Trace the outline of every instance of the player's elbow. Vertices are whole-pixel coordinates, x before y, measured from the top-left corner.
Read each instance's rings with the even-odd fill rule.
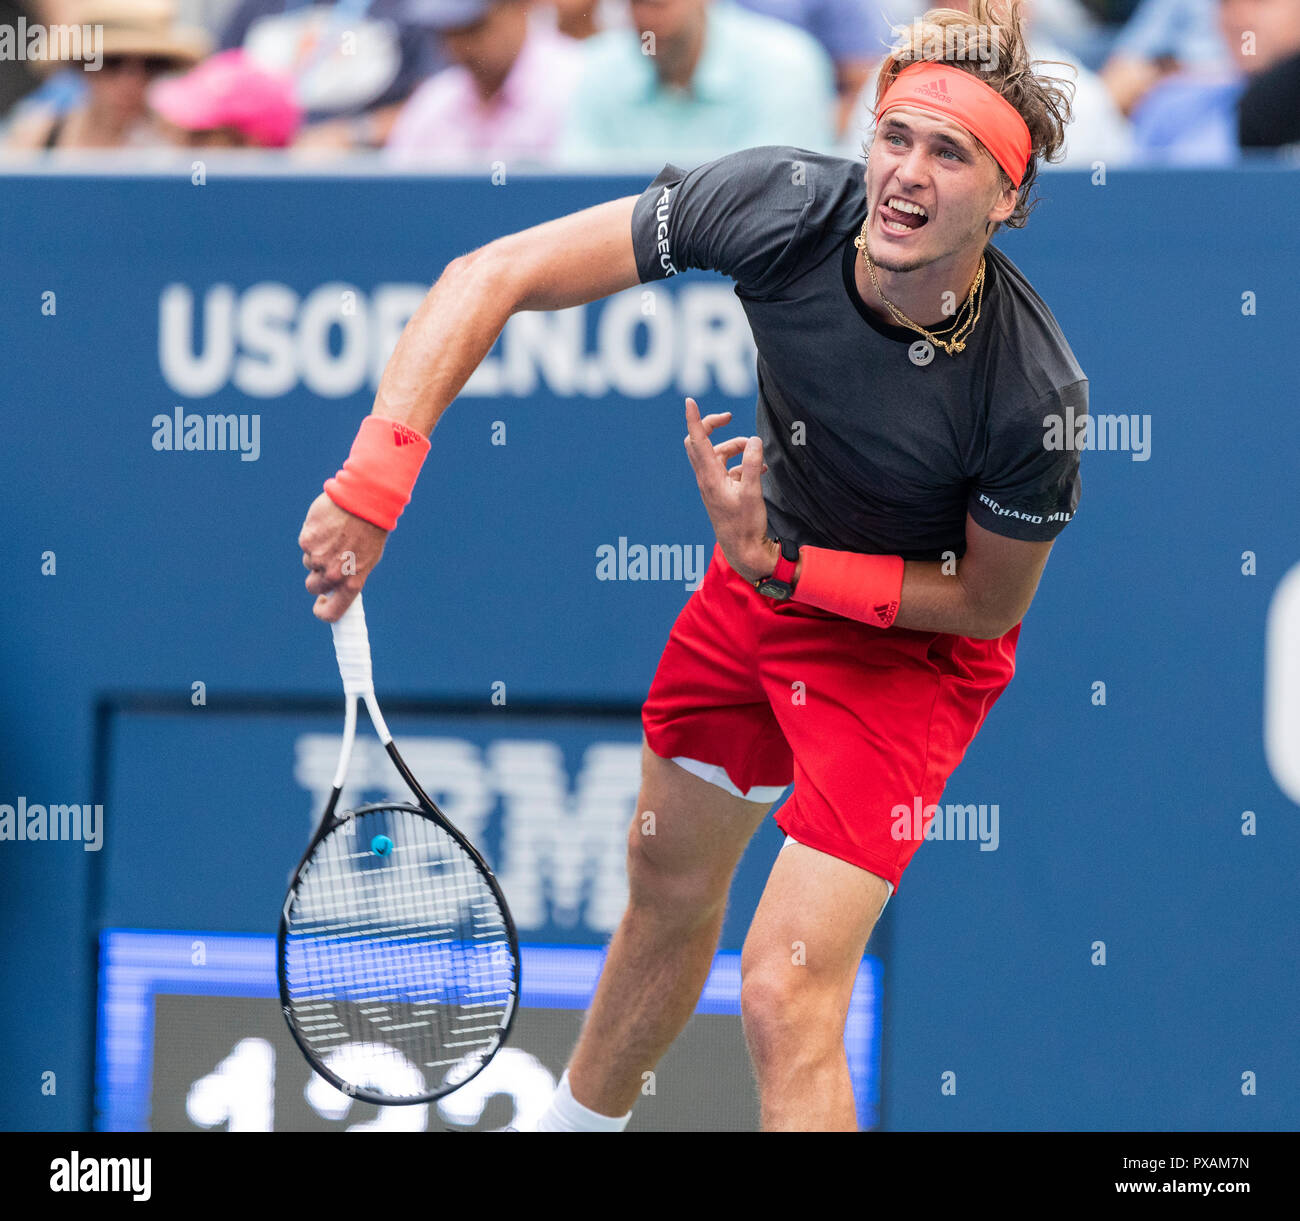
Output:
[[[480,273],[486,269],[491,243],[487,245],[474,249],[451,260],[443,269],[440,279],[459,278]]]
[[[458,277],[467,290],[479,298],[490,301],[509,316],[524,310],[556,308],[552,303],[539,299],[539,274],[535,264],[536,260],[519,234],[508,234],[459,257],[446,267],[444,274]],[[544,274],[540,284],[546,284]]]
[[[446,265],[433,289],[449,294],[450,299],[474,309],[487,309],[502,322],[518,308],[518,290],[509,273],[509,262],[499,247],[499,239],[457,257]]]
[[[1021,621],[1028,607],[1019,603],[1000,602],[992,603],[975,603],[969,607],[970,629],[963,634],[975,639],[988,640],[998,639],[1005,635]]]
[[[964,570],[959,572],[962,589],[961,602],[970,627],[963,634],[975,639],[992,640],[1001,638],[1021,622],[1033,598],[1036,587],[1014,580],[1005,573],[976,580],[973,571]]]
[[[1020,620],[1019,618],[1014,619],[1001,618],[991,620],[987,619],[981,620],[977,625],[977,630],[964,633],[974,639],[989,640],[998,639],[1007,634]]]
[[[1021,622],[1028,608],[1028,604],[1022,605],[1018,603],[1011,605],[1001,605],[985,613],[980,619],[981,631],[975,635],[977,639],[998,639],[1005,635]]]

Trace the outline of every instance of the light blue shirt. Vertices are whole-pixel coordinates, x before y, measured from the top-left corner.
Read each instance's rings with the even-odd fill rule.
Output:
[[[563,165],[606,170],[657,169],[669,160],[686,169],[740,149],[770,144],[783,144],[829,152],[833,146],[834,83],[830,59],[814,38],[790,24],[742,10],[727,0],[715,0],[706,10],[707,25],[704,46],[688,90],[663,85],[635,27],[601,32],[583,44],[583,70],[560,144],[559,159]]]
[[[1132,117],[1138,161],[1153,164],[1192,166],[1221,166],[1234,164],[1240,156],[1237,128],[1237,107],[1248,80],[1243,74],[1227,80],[1188,72],[1159,82],[1142,98]]]
[[[816,38],[834,61],[880,58],[894,39],[888,20],[873,0],[738,0],[740,6],[750,11],[785,21],[798,26]]]

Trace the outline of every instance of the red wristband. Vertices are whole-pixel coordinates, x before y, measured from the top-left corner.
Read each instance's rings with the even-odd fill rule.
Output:
[[[902,556],[853,553],[804,545],[800,551],[802,567],[793,600],[801,601],[842,616],[884,628],[892,624],[899,608],[904,568]]]
[[[423,462],[431,447],[428,439],[406,425],[385,417],[370,415],[363,421],[343,468],[324,484],[324,491],[335,504],[358,517],[391,532],[408,502]]]

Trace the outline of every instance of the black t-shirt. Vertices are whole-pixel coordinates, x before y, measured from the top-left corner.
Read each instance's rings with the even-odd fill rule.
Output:
[[[855,291],[853,242],[866,215],[864,163],[789,147],[765,146],[731,154],[687,172],[668,164],[634,206],[632,232],[640,279],[645,283],[691,268],[715,270],[733,279],[758,349],[757,429],[769,469],[763,482],[771,534],[798,543],[926,561],[964,552],[966,515],[996,534],[1034,542],[1053,539],[1074,514],[1080,496],[1079,449],[1072,444],[1087,410],[1088,382],[1047,306],[1002,251],[988,246],[981,314],[963,352],[951,357],[937,348],[928,364],[916,364],[908,353],[921,335],[880,321]]]

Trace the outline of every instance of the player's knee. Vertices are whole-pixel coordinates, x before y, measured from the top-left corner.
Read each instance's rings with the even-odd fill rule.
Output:
[[[760,1068],[772,1062],[792,1066],[795,1062],[814,1061],[833,1053],[838,1041],[842,1040],[844,1017],[836,1013],[834,989],[799,964],[797,951],[786,958],[775,956],[744,971],[741,992],[741,1011],[746,1038],[756,1065]]]
[[[657,828],[638,814],[629,829],[627,845],[627,871],[630,906],[656,911],[664,919],[681,925],[693,925],[712,916],[725,901],[727,890],[726,879],[718,880],[709,869],[675,851],[673,845],[660,835]]]

